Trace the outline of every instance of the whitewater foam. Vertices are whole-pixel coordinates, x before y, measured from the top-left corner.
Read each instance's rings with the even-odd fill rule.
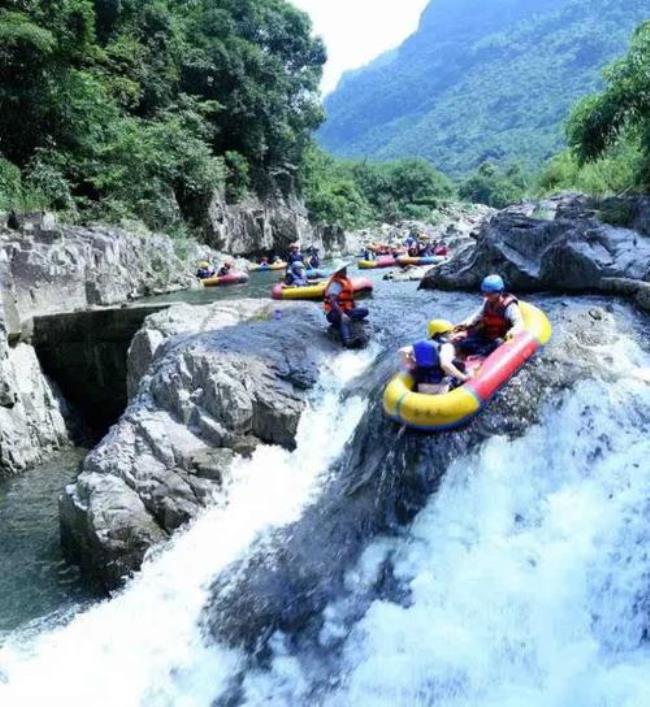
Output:
[[[615,354],[617,386],[598,378],[581,384],[545,409],[544,421],[515,441],[492,437],[477,453],[450,466],[441,487],[402,538],[382,538],[371,544],[347,579],[351,593],[363,594],[376,582],[380,568],[389,560],[405,601],[374,600],[363,617],[350,627],[346,601],[327,607],[320,639],[322,649],[341,648],[341,656],[326,675],[313,660],[280,653],[271,670],[250,672],[245,679],[246,704],[359,706],[438,705],[449,707],[617,707],[650,705],[650,653],[645,642],[650,621],[650,390],[644,381],[648,358],[627,339]]]
[[[141,571],[122,592],[74,618],[66,626],[52,627],[31,638],[28,632],[16,632],[0,651],[0,703],[7,706],[64,700],[67,706],[209,705],[244,658],[236,651],[207,646],[199,628],[199,617],[208,597],[208,587],[217,573],[240,556],[259,534],[297,519],[305,506],[317,493],[323,474],[342,449],[367,405],[357,397],[348,399],[345,406],[338,405],[343,386],[367,367],[377,352],[374,348],[362,354],[342,353],[332,361],[299,424],[296,452],[291,453],[278,447],[259,447],[251,459],[235,462],[225,504],[209,509],[184,531],[179,532],[166,547],[148,557]],[[300,464],[296,464],[292,455],[299,455]]]

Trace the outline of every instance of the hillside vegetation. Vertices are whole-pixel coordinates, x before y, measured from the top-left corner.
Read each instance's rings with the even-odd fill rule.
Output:
[[[88,217],[114,219],[135,215],[152,228],[183,229],[198,218],[215,187],[223,184],[233,200],[250,188],[262,193],[271,188],[291,188],[312,133],[322,119],[318,87],[325,55],[321,41],[312,37],[309,18],[284,0],[17,0],[1,3],[0,27],[0,208],[52,207]]]

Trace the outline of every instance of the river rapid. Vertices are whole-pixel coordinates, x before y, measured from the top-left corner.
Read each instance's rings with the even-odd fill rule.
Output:
[[[612,308],[619,336],[597,353],[604,363],[571,387],[543,402],[539,420],[514,439],[495,434],[448,466],[438,487],[412,521],[386,536],[369,536],[360,557],[346,571],[343,591],[316,616],[319,631],[301,638],[277,631],[267,642],[263,656],[213,639],[204,622],[213,582],[273,532],[300,519],[318,500],[335,463],[355,451],[350,441],[370,402],[365,383],[396,348],[421,333],[428,318],[443,315],[458,321],[478,303],[474,296],[416,291],[417,283],[384,283],[376,273],[377,289],[370,304],[374,325],[373,345],[364,352],[344,352],[327,363],[300,424],[295,452],[265,446],[237,464],[228,491],[228,503],[214,506],[147,559],[141,572],[111,599],[90,601],[77,587],[26,609],[3,609],[10,618],[0,636],[0,705],[37,704],[148,706],[305,705],[388,705],[615,707],[650,705],[648,630],[650,622],[650,436],[650,356],[644,331],[648,320],[621,303]],[[553,320],[576,305],[607,305],[602,299],[539,298]],[[7,596],[16,596],[26,580],[0,585]]]

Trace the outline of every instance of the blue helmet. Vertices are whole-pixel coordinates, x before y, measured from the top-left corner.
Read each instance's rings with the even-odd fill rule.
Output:
[[[486,294],[497,293],[502,293],[505,289],[505,285],[503,280],[501,276],[495,274],[491,274],[484,278],[481,284],[481,292]]]

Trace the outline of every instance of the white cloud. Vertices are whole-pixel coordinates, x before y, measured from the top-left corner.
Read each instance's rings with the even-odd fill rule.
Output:
[[[322,88],[326,94],[333,89],[344,71],[366,64],[385,51],[398,45],[417,28],[419,16],[430,0],[290,0],[297,6],[310,14],[316,33],[324,38],[328,51],[329,59],[325,68]]]

